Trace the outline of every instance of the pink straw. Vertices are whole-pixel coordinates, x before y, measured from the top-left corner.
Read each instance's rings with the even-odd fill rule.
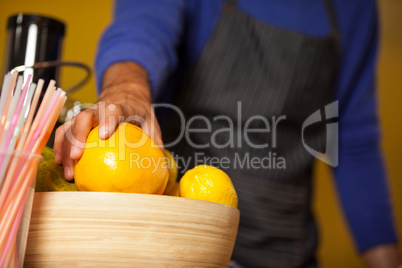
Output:
[[[35,90],[35,94],[32,101],[27,119],[23,128],[23,132],[18,143],[17,148],[17,152],[22,150],[28,135],[29,131],[32,121],[38,102],[44,83],[44,81],[40,78],[38,84]],[[13,187],[15,183],[16,176],[15,175],[17,169],[20,165],[20,162],[25,160],[25,156],[23,157],[19,155],[15,155],[12,161],[12,163],[7,172],[7,177],[6,175],[5,182],[6,182],[3,186],[3,195],[6,194],[5,199],[7,196],[8,189]],[[2,194],[0,194],[0,209],[2,202]]]
[[[48,108],[45,112],[45,113],[41,121],[30,142],[27,150],[26,151],[32,152],[32,150],[40,134],[43,130],[43,127],[46,123],[51,114],[54,112],[53,110],[55,106],[58,101],[61,94],[65,95],[65,92],[62,92],[62,90],[57,90],[54,95],[50,101]],[[9,198],[10,185],[6,188],[8,189],[3,189],[1,193],[0,194],[0,210],[4,208],[3,207],[5,203],[2,202]],[[23,166],[20,166],[13,181],[8,182],[12,185],[14,185],[15,181],[14,180],[20,176]]]
[[[41,104],[37,113],[34,119],[28,134],[26,143],[24,145],[24,151],[26,151],[29,144],[29,142],[32,138],[36,130],[45,110],[48,105],[49,102],[53,95],[54,91],[54,87],[55,81],[51,80],[46,91]]]
[[[34,115],[44,81],[40,80],[36,89],[34,84],[28,86],[33,76],[29,75],[22,90],[22,81],[16,73],[6,75],[0,100],[0,151],[4,152],[0,156],[0,267],[18,266],[17,234],[27,201],[28,196],[37,171],[39,159],[32,154],[41,154],[66,100],[65,92],[60,89],[55,91],[55,81],[51,81],[34,119]],[[24,150],[26,154],[18,154],[14,149]]]
[[[29,83],[31,79],[32,75],[28,75],[27,81],[24,87],[18,103],[14,114],[12,120],[11,125],[8,131],[5,142],[4,143],[2,149],[4,153],[9,146],[17,123],[17,122],[21,112],[22,106],[23,103],[27,92],[28,92]],[[0,157],[0,167],[2,167],[5,155],[6,154],[2,154]],[[25,115],[20,115],[23,116]]]
[[[36,131],[33,136],[31,141],[28,147],[28,151],[31,151],[41,132],[42,131],[45,124],[53,111],[54,108],[58,100],[61,93],[61,90],[57,90],[55,94],[51,100],[49,105]]]
[[[12,247],[12,244],[14,241],[16,233],[18,230],[21,219],[24,209],[25,203],[29,193],[29,188],[28,188],[25,193],[21,202],[22,202],[18,209],[18,211],[14,222],[11,229],[2,255],[0,261],[0,267],[3,267],[5,263],[7,257]]]
[[[17,151],[18,151],[22,150],[29,132],[34,114],[35,113],[39,98],[43,88],[44,82],[42,79],[39,79],[30,108],[28,115],[28,116],[24,125],[21,129],[23,129],[21,137],[17,145]]]
[[[39,142],[36,143],[34,147],[34,153],[39,150],[43,150],[43,144],[49,133],[50,128],[56,123],[57,117],[56,115],[60,113],[63,106],[66,100],[65,93],[60,90],[58,92],[60,96],[58,96],[56,101],[57,105],[53,105],[53,99],[49,106],[49,108],[56,106],[54,112],[56,113],[50,113],[46,112],[43,119],[41,123],[45,120],[46,124],[46,129],[43,129],[41,124],[38,129],[34,136],[36,139],[40,136]],[[5,245],[3,255],[0,261],[0,268],[3,265],[12,247],[15,236],[18,229],[29,191],[29,187],[28,187],[20,203],[13,223],[9,232],[9,235]],[[30,178],[32,175],[26,177]],[[38,131],[42,129],[44,131]],[[29,171],[32,172],[32,170]]]

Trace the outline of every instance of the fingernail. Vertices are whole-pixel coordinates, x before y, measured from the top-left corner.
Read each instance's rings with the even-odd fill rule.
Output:
[[[70,167],[66,167],[65,170],[65,176],[67,179],[71,179],[73,176],[72,171]]]
[[[80,149],[75,146],[73,146],[70,151],[70,158],[75,159],[80,156],[81,151],[80,150]]]
[[[108,129],[105,124],[104,126],[103,124],[103,126],[99,128],[99,136],[101,137],[105,137],[108,133],[107,134],[108,130]]]
[[[55,156],[55,161],[57,164],[61,164],[62,160],[62,155],[60,153],[56,153]]]

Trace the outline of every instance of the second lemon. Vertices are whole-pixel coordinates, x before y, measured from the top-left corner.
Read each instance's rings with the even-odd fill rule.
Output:
[[[232,182],[228,175],[223,171],[212,166],[204,165],[200,165],[186,172],[180,181],[180,197],[183,197],[208,201],[224,204],[233,207],[237,208],[238,204],[238,197]]]

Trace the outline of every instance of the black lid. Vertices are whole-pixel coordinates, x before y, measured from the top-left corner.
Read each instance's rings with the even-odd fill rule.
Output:
[[[9,28],[15,29],[17,26],[28,27],[33,24],[37,25],[41,28],[46,28],[57,31],[64,35],[65,31],[65,24],[62,22],[56,19],[45,16],[34,14],[27,14],[19,13],[19,14],[11,16],[8,18],[7,29],[11,29]]]

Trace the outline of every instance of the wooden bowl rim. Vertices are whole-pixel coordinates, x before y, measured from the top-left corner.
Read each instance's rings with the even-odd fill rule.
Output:
[[[154,200],[160,199],[164,199],[174,201],[193,203],[203,203],[203,205],[207,206],[224,208],[228,210],[232,210],[234,214],[235,213],[240,213],[239,209],[223,204],[209,201],[187,198],[174,196],[151,194],[128,193],[110,192],[102,192],[80,191],[51,191],[47,192],[35,192],[35,196],[56,195],[74,195],[78,196],[86,194],[86,196],[91,195],[95,197],[103,196],[103,198],[113,198],[126,197],[130,196],[134,199],[142,199],[149,200],[156,199]]]

